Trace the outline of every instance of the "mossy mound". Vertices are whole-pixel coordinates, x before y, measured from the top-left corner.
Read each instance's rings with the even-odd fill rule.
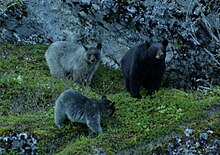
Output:
[[[78,85],[70,81],[52,77],[49,72],[44,56],[44,54],[48,46],[42,45],[33,45],[27,46],[5,43],[0,45],[0,133],[0,137],[12,132],[27,132],[34,136],[37,140],[37,150],[39,154],[100,154],[104,153],[109,154],[117,154],[129,152],[150,154],[157,149],[142,144],[147,144],[164,135],[167,135],[172,132],[183,132],[183,125],[189,125],[195,128],[204,128],[209,126],[215,130],[219,131],[219,112],[204,118],[212,107],[219,107],[220,88],[217,88],[212,91],[190,92],[174,89],[161,88],[153,97],[146,97],[140,100],[131,98],[129,94],[123,90],[123,80],[120,71],[110,69],[105,66],[101,65],[96,73],[90,88],[84,90]],[[69,122],[64,128],[60,129],[55,125],[53,116],[54,112],[54,103],[59,94],[70,87],[74,88],[89,97],[96,98],[100,98],[103,93],[107,95],[109,99],[115,102],[116,106],[116,111],[112,118],[102,118],[102,126],[105,133],[96,137],[92,137],[88,136],[88,129],[86,125]],[[6,150],[12,154],[17,150]],[[5,146],[0,142],[0,148]]]

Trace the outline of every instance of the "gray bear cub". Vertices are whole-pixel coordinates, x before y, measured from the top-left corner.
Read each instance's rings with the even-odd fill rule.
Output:
[[[50,72],[53,76],[58,77],[69,77],[73,79],[76,82],[85,86],[89,85],[94,74],[101,60],[101,50],[102,46],[99,42],[96,47],[89,47],[83,46],[78,44],[65,41],[59,41],[52,43],[47,50],[45,54],[46,60],[50,70]]]
[[[56,126],[60,127],[64,126],[64,121],[69,120],[73,122],[83,123],[87,125],[92,131],[93,132],[97,134],[102,133],[102,129],[100,124],[101,122],[101,117],[102,115],[107,117],[112,115],[114,112],[115,108],[113,103],[104,96],[100,99],[90,99],[84,96],[80,93],[72,89],[71,89],[64,91],[58,98],[55,104],[55,111],[54,115]]]

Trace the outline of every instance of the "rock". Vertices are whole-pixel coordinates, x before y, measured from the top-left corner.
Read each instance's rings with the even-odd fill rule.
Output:
[[[187,137],[191,136],[193,132],[193,129],[186,128],[184,131],[184,132],[186,136]]]
[[[199,136],[199,138],[203,140],[207,140],[208,138],[208,134],[206,133],[200,133]]]
[[[33,154],[33,155],[37,154],[37,142],[36,138],[32,135],[30,133],[26,132],[19,133],[11,131],[7,131],[7,132],[2,135],[4,136],[0,136],[0,154],[4,154],[9,152],[10,149],[13,149],[17,151],[21,154]]]
[[[213,134],[213,131],[211,130],[207,130],[208,135],[209,134]]]

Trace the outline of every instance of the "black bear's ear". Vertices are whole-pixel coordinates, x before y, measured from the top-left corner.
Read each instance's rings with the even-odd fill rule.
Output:
[[[165,48],[166,48],[168,44],[168,40],[165,39],[165,41],[164,39],[162,43]]]
[[[115,102],[111,102],[110,105],[110,107],[114,107],[115,106]]]
[[[102,96],[101,100],[102,99],[107,99],[107,97],[106,96]]]
[[[101,50],[102,46],[101,42],[100,44],[99,42],[96,47],[97,49]]]
[[[88,51],[88,46],[87,48],[84,44],[83,46],[86,51]]]
[[[146,40],[144,43],[146,46],[146,47],[150,47],[150,42]]]

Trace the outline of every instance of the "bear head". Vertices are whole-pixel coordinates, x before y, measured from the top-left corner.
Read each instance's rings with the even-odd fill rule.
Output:
[[[112,116],[114,114],[115,108],[115,103],[110,101],[111,100],[108,100],[106,96],[102,96],[102,97],[99,101],[99,106],[98,104],[101,113],[103,114],[101,115],[108,117],[108,116]]]
[[[95,63],[99,62],[101,58],[101,54],[100,53],[102,46],[99,42],[96,47],[89,47],[89,48],[85,46],[84,47],[84,48],[86,52],[86,60],[87,62],[92,64]]]
[[[168,42],[169,41],[165,40],[161,42],[147,42],[146,40],[145,45],[145,46],[147,49],[147,56],[145,56],[146,59],[146,57],[151,59],[155,62],[159,62],[163,60],[165,60],[166,54],[166,48],[168,44]]]

